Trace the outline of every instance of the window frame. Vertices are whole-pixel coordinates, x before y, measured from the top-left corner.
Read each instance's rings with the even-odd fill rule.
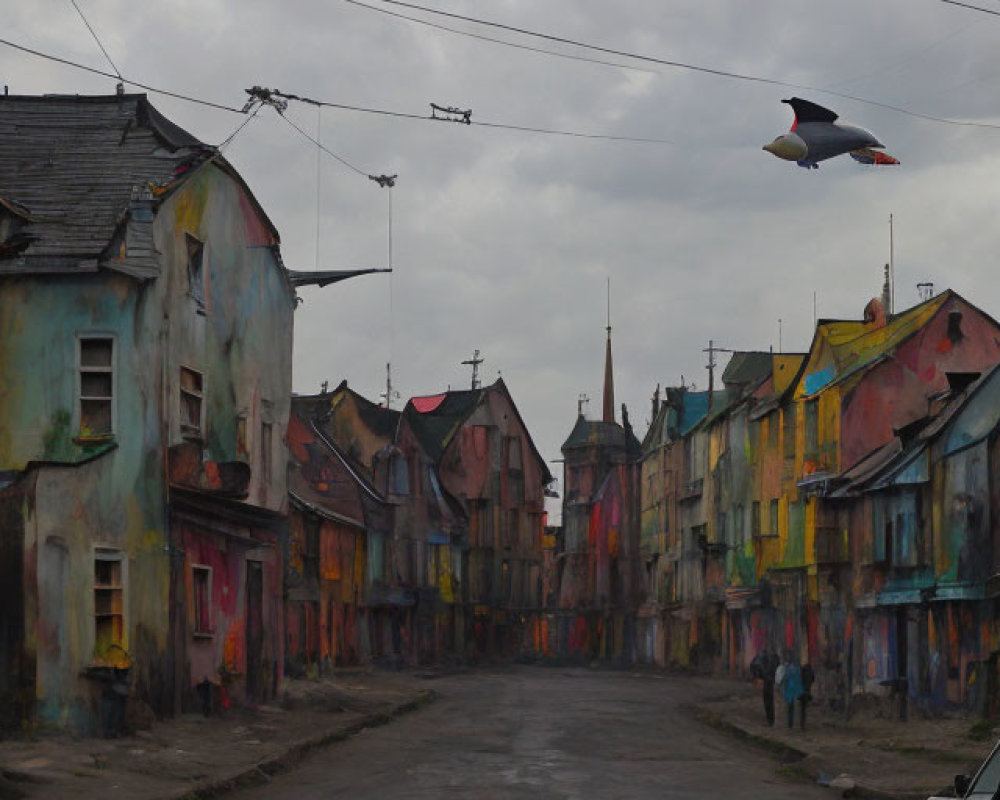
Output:
[[[194,619],[192,634],[195,638],[214,638],[215,631],[212,610],[213,568],[209,565],[194,563],[190,566],[192,570],[192,610]],[[199,596],[197,575],[205,575],[205,588],[204,605],[199,603]]]
[[[85,440],[105,440],[113,438],[117,431],[118,372],[117,367],[118,348],[117,337],[112,333],[97,331],[90,331],[76,334],[75,402],[75,413],[74,428],[77,438]],[[107,401],[110,407],[110,431],[85,433],[83,429],[84,419],[83,404],[85,400],[94,401]],[[83,359],[84,342],[107,341],[111,346],[110,366],[106,367],[89,365],[84,366]],[[111,397],[83,396],[83,380],[84,372],[92,374],[111,374]]]
[[[183,435],[199,438],[203,438],[205,427],[205,376],[203,372],[185,364],[181,364],[178,371],[179,405],[178,422]],[[187,421],[185,410],[186,406],[185,397],[196,398],[198,405],[198,421],[196,426]],[[198,378],[198,386],[197,390],[185,388],[183,377],[186,372]]]
[[[128,640],[127,588],[128,584],[128,560],[124,551],[119,547],[100,545],[94,545],[92,552],[92,604],[91,615],[93,635],[92,662],[99,665],[121,666],[128,663],[129,659],[127,648]],[[114,625],[112,621],[112,635],[109,643],[104,652],[99,652],[100,638],[100,629],[99,618],[116,618],[120,618],[120,629],[116,638],[114,634]],[[98,563],[118,564],[117,576],[118,584],[98,583]],[[110,610],[101,610],[105,604],[98,601],[99,593],[107,593],[111,603]],[[115,648],[121,652],[117,659],[110,655]],[[119,602],[116,609],[114,599],[117,595]]]
[[[185,237],[185,265],[187,277],[187,294],[195,303],[198,311],[203,312],[205,308],[205,242],[187,231]],[[194,257],[197,253],[197,263],[195,269],[191,268],[195,261]]]

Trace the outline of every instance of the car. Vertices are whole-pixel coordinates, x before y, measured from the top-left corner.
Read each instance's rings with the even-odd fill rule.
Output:
[[[964,774],[956,775],[954,779],[955,798],[962,798],[966,800],[991,800],[1000,796],[1000,742],[998,742],[979,768],[972,777]],[[948,800],[942,797],[932,797],[927,800]]]

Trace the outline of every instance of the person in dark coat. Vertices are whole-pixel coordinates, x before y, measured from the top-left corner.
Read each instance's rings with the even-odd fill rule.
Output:
[[[775,718],[774,693],[775,687],[775,675],[778,665],[778,656],[765,646],[754,658],[750,666],[750,675],[762,689],[762,696],[766,720],[769,726],[773,726]]]
[[[806,663],[801,669],[801,679],[803,692],[800,697],[800,721],[801,729],[805,731],[806,721],[806,713],[807,705],[812,701],[811,688],[815,680],[815,676],[814,671],[810,664]]]

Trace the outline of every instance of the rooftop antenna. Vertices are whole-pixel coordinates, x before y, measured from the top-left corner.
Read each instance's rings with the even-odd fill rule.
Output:
[[[889,264],[889,308],[887,309],[889,317],[894,314],[894,300],[895,296],[894,289],[894,279],[895,275],[894,264],[894,246],[893,223],[893,215],[890,213],[889,218],[890,259]]]
[[[782,319],[778,317],[777,323],[778,321],[778,337],[779,341],[778,346],[778,351],[780,355],[783,352],[782,347]]]
[[[702,351],[709,353],[707,367],[709,374],[709,385],[708,389],[709,395],[709,408],[711,408],[714,388],[714,371],[717,364],[715,357],[716,352],[726,352],[731,353],[736,351],[726,348],[718,347],[714,346],[714,340],[709,340],[709,347]]]
[[[392,388],[391,371],[391,363],[386,363],[386,388],[384,392],[380,393],[380,397],[384,399],[386,408],[391,409],[393,399],[400,399],[400,393]]]
[[[478,370],[479,365],[483,363],[484,359],[480,358],[480,350],[475,348],[473,358],[460,362],[464,365],[472,365],[472,374],[471,387],[473,391],[481,388],[481,383],[479,379]]]

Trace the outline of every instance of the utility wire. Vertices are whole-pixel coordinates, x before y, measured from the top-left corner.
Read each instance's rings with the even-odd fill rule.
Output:
[[[791,85],[778,80],[694,65],[672,60],[657,58],[590,44],[567,38],[494,22],[482,19],[434,9],[400,0],[381,0],[381,2],[472,23],[516,33],[562,44],[566,44],[612,55],[624,57],[672,67],[681,68],[726,77],[787,87]]]
[[[213,102],[150,86],[133,80],[127,79],[119,74],[114,74],[20,45],[0,37],[0,43],[9,47],[35,56],[79,69],[94,74],[110,78],[116,78],[125,84],[144,89],[150,92],[210,107],[235,113],[245,113],[242,109]]]
[[[432,28],[472,38],[513,48],[566,59],[585,62],[654,74],[662,74],[658,71],[628,64],[569,54],[512,42],[466,31],[435,23],[426,20],[373,6],[358,0],[343,0],[347,3],[376,12]]]
[[[113,61],[93,28],[90,24],[75,0],[70,1],[94,39],[100,49],[116,74],[119,80],[123,81],[120,71]]]
[[[264,104],[257,104],[252,113],[248,115],[234,131],[219,145],[215,149],[217,155],[221,155],[222,151],[232,143],[235,139],[258,114]]]
[[[965,8],[982,12],[987,14],[1000,16],[1000,12],[994,10],[983,8],[982,7],[952,0],[942,0],[942,2],[953,5]]]
[[[467,122],[463,118],[462,123],[476,126],[579,138],[654,144],[666,144],[673,145],[677,143],[667,139],[620,136],[605,134],[595,134],[557,129],[525,126],[495,122],[471,120]],[[265,90],[269,95],[310,104],[352,111],[425,121],[448,122],[457,121],[452,119],[417,114],[341,104],[317,100],[276,90]],[[342,162],[361,174],[365,174],[352,165]],[[343,160],[335,154],[331,153],[337,160]],[[309,135],[299,129],[303,135]]]
[[[733,79],[805,91],[811,91],[850,100],[925,120],[957,126],[1000,130],[1000,124],[995,124],[945,118],[913,111],[902,107],[828,89],[726,70],[702,66],[674,60],[659,58],[601,46],[567,38],[538,32],[527,29],[431,8],[402,0],[380,0],[384,3],[495,28],[527,36],[569,45],[626,58]],[[989,13],[1000,15],[1000,13],[975,6],[966,6]],[[956,0],[941,0],[956,5],[967,5]]]
[[[279,116],[287,123],[304,137],[314,144],[318,148],[351,170],[363,177],[369,177],[369,173],[364,171],[332,151],[294,122],[285,114],[279,112]],[[281,95],[277,91],[272,94]],[[314,105],[327,105],[317,103]]]

